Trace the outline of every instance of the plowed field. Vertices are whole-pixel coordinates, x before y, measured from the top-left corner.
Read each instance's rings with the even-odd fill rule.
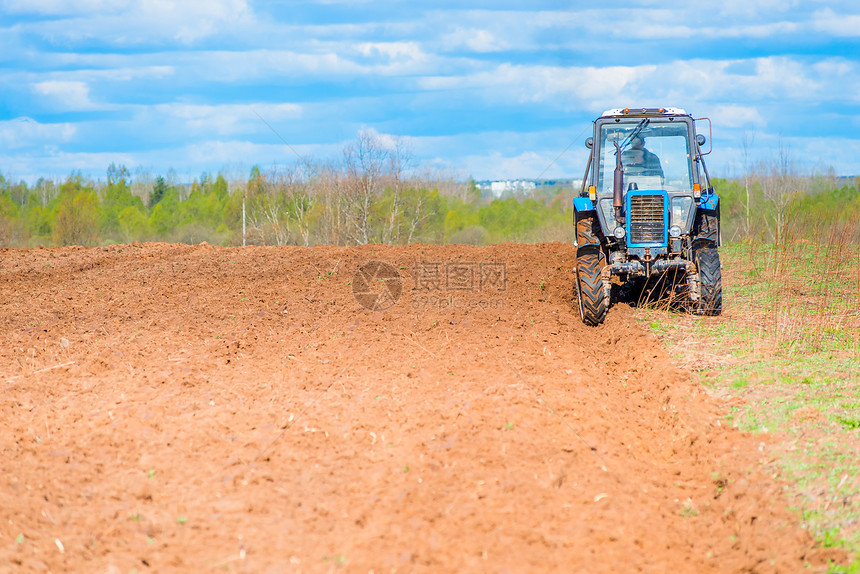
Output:
[[[820,570],[826,559],[786,506],[766,442],[728,427],[722,417],[729,407],[694,383],[636,322],[634,309],[616,304],[602,327],[586,328],[572,309],[573,247],[565,244],[466,246],[224,248],[146,243],[121,247],[0,250],[0,571],[154,572],[175,571],[307,572],[344,571],[786,572]],[[401,278],[399,297],[379,276],[356,273],[371,260],[392,264]]]

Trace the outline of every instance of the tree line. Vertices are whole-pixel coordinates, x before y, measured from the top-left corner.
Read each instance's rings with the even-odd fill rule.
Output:
[[[338,161],[301,160],[291,167],[252,168],[246,180],[229,180],[222,174],[203,174],[190,185],[180,185],[163,176],[133,179],[125,166],[110,165],[105,181],[92,181],[75,172],[61,183],[43,179],[30,186],[24,182],[12,183],[0,174],[0,246],[87,245],[156,241],[234,245],[394,244],[455,242],[479,244],[509,240],[538,241],[568,238],[570,191],[554,190],[558,197],[484,199],[473,181],[461,182],[439,174],[411,169],[408,153],[399,141],[384,140],[372,133],[361,133],[356,141],[345,147]]]
[[[110,165],[104,181],[92,181],[75,172],[60,183],[43,179],[32,185],[9,182],[0,172],[0,246],[96,245],[139,241],[202,242],[225,245],[270,245],[452,243],[484,244],[505,241],[572,241],[571,199],[578,190],[559,187],[499,198],[483,197],[473,181],[464,182],[432,172],[413,169],[409,153],[401,141],[364,132],[342,150],[340,159],[325,161],[300,160],[290,167],[252,168],[246,179],[228,179],[222,174],[203,174],[190,185],[177,184],[172,177],[132,177],[125,166]],[[714,179],[715,190],[722,196],[723,240],[756,239],[775,242],[791,228],[793,237],[832,222],[850,227],[855,234],[860,220],[860,190],[856,181],[827,176],[798,175],[786,153],[775,160],[745,167],[743,178]]]
[[[751,240],[777,244],[798,239],[824,242],[831,233],[845,234],[848,241],[860,243],[860,183],[855,177],[838,177],[831,172],[823,174],[803,174],[798,170],[787,151],[779,148],[775,157],[747,165],[742,176],[729,179],[715,179],[713,183],[721,199],[722,232],[724,241]]]

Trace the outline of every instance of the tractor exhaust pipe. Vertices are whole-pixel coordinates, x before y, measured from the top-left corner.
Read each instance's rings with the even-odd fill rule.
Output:
[[[613,142],[616,148],[616,164],[614,172],[613,193],[613,204],[616,222],[624,225],[623,206],[623,167],[621,161],[621,150],[618,142]]]

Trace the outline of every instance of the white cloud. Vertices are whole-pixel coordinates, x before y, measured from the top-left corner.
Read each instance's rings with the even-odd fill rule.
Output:
[[[9,0],[5,0],[1,3],[3,10],[12,13],[40,14],[50,16],[78,15],[111,12],[119,12],[127,9],[131,2],[126,0]]]
[[[829,76],[835,78],[843,78],[850,79],[857,76],[857,64],[846,60],[836,59],[830,59],[823,61],[817,62],[810,67],[818,74],[824,76]]]
[[[701,30],[689,25],[692,20],[679,17],[678,13],[670,10],[636,9],[634,10],[590,10],[583,14],[589,21],[589,25],[596,34],[608,36],[618,39],[627,40],[683,39],[695,36]]]
[[[412,59],[420,58],[424,56],[417,43],[411,42],[388,42],[384,43],[378,42],[366,42],[357,45],[357,50],[363,55],[369,57],[380,57],[387,60]]]
[[[755,18],[792,10],[796,7],[798,0],[721,0],[717,12],[719,15],[732,18],[736,20],[749,20]]]
[[[468,32],[465,39],[464,46],[469,49],[476,52],[494,52],[506,49],[509,45],[506,41],[502,40],[491,32],[486,30],[474,30]]]
[[[638,41],[661,42],[669,40],[779,37],[800,32],[808,25],[805,18],[795,13],[771,10],[760,15],[758,7],[745,18],[738,18],[738,12],[724,14],[707,11],[687,3],[673,7],[656,9],[631,7],[576,10],[532,11],[465,10],[456,12],[444,11],[434,12],[425,21],[422,30],[428,37],[426,44],[435,44],[434,38],[439,38],[439,51],[450,52],[464,49],[474,52],[495,52],[505,50],[528,50],[552,48],[591,50],[596,46],[629,46]],[[432,34],[436,30],[448,31],[441,34]],[[772,17],[773,13],[779,14],[779,20]]]
[[[236,83],[244,81],[263,80],[287,76],[291,77],[316,76],[348,76],[362,73],[362,67],[358,64],[342,57],[335,53],[308,54],[277,50],[251,50],[242,52],[224,51],[190,52],[175,55],[174,64],[195,77],[227,83]]]
[[[667,98],[680,104],[690,100],[716,103],[746,101],[761,101],[763,106],[769,100],[818,100],[826,96],[830,78],[822,77],[811,66],[788,57],[770,57],[747,60],[704,60],[676,61],[656,67],[653,74],[644,76],[640,83],[640,95],[650,94],[662,98]]]
[[[756,128],[764,128],[766,123],[758,109],[752,106],[746,106],[735,104],[719,104],[711,107],[707,113],[714,123],[722,128],[745,128],[749,129]]]
[[[786,22],[773,22],[771,23],[753,25],[717,26],[706,28],[700,31],[697,31],[697,35],[714,39],[729,38],[745,38],[762,39],[772,37],[788,36],[803,31],[805,27],[805,23]]]
[[[46,96],[51,100],[56,103],[59,109],[63,111],[76,111],[92,109],[93,105],[89,96],[89,87],[85,82],[77,81],[46,81],[37,83],[32,86],[34,91],[39,95]]]
[[[14,120],[0,122],[0,148],[11,149],[23,149],[40,146],[53,146],[71,141],[77,133],[76,127],[70,123],[48,124],[43,124],[26,117],[22,117]]]
[[[236,29],[246,30],[254,26],[255,20],[253,13],[246,0],[209,0],[205,3],[163,0],[149,0],[114,2],[104,2],[100,0],[75,0],[71,2],[55,0],[11,0],[6,3],[10,10],[19,13],[34,13],[64,18],[25,24],[21,27],[52,40],[77,41],[95,39],[104,44],[135,45],[171,40],[184,44],[192,44],[199,40],[220,34],[232,35]]]
[[[176,120],[181,121],[181,126],[172,126],[171,131],[189,132],[196,135],[205,134],[211,136],[222,135],[231,135],[256,131],[260,120],[256,117],[255,112],[270,124],[300,118],[302,111],[301,105],[287,103],[242,105],[238,104],[216,105],[196,105],[180,103],[171,103],[154,106],[150,113],[161,116],[159,120],[166,125],[174,125]],[[146,110],[147,116],[151,111]]]
[[[584,106],[591,110],[604,109],[606,101],[618,101],[626,93],[633,92],[636,84],[653,73],[657,69],[653,65],[632,67],[616,66],[603,68],[585,67],[524,66],[503,64],[491,69],[466,76],[428,77],[419,80],[419,86],[429,90],[458,90],[463,88],[478,89],[490,100],[516,102],[551,103],[565,109]]]
[[[808,95],[812,92],[816,92],[819,85],[808,75],[806,66],[799,62],[786,57],[772,57],[757,59],[757,76],[755,80],[758,94],[776,95],[781,92],[786,95]]]
[[[82,78],[88,81],[98,81],[125,82],[142,79],[150,79],[155,80],[165,78],[169,76],[175,75],[175,67],[168,65],[145,65],[136,67],[111,67],[108,69],[87,69],[59,74],[57,76],[66,76],[76,78]]]
[[[105,152],[92,153],[74,152],[66,152],[58,148],[45,148],[44,153],[12,156],[0,156],[0,163],[8,167],[8,173],[15,173],[15,177],[33,183],[40,178],[50,179],[56,181],[65,181],[69,175],[74,172],[82,173],[86,177],[98,178],[104,176],[106,168],[112,163],[132,167],[137,165],[135,156],[127,153]]]
[[[347,78],[366,76],[371,77],[410,76],[429,73],[445,65],[443,59],[425,52],[416,43],[318,43],[307,48],[315,51],[304,51],[259,49],[240,51],[197,51],[178,53],[171,58],[177,76],[182,75],[223,83],[237,83],[255,81],[266,82],[283,78],[316,79],[322,78],[326,81],[342,81]]]
[[[493,169],[499,173],[499,178],[513,178],[524,177],[520,174],[535,174],[535,177],[546,169],[552,158],[542,156],[537,153],[529,151],[517,155],[512,157],[502,157],[498,156],[494,157],[496,167]]]
[[[258,165],[264,169],[273,166],[293,165],[297,159],[293,152],[282,144],[262,144],[236,139],[238,140],[201,140],[172,150],[159,150],[149,155],[147,159],[152,163],[158,165],[172,165],[181,170],[187,170],[189,166],[199,166],[208,171],[240,171],[245,178],[251,165]],[[316,154],[326,153],[328,157],[335,157],[335,150],[324,146],[306,145],[294,145],[293,149],[302,157],[320,157]]]
[[[373,42],[371,43],[361,43],[355,46],[355,50],[364,57],[372,61],[366,66],[380,73],[406,73],[424,65],[429,60],[428,56],[416,42],[389,42],[383,43]]]
[[[825,172],[832,167],[837,174],[854,176],[858,175],[857,166],[857,140],[840,137],[787,137],[777,133],[751,130],[734,130],[721,137],[719,142],[714,144],[714,153],[708,159],[708,164],[712,174],[721,172],[720,177],[737,177],[743,173],[744,151],[741,142],[744,135],[751,136],[751,144],[747,152],[753,164],[760,161],[771,162],[776,160],[777,150],[781,147],[788,155],[788,159],[800,175],[812,175]]]
[[[562,158],[556,159],[562,150],[548,149],[530,150],[515,154],[507,154],[489,150],[484,154],[472,154],[464,156],[461,161],[449,167],[459,170],[466,169],[467,173],[479,180],[555,178],[566,177],[581,178],[587,161],[581,147],[574,150],[569,150]],[[549,133],[534,133],[529,135],[547,137]]]
[[[499,179],[581,177],[587,161],[587,150],[584,145],[585,138],[591,134],[591,119],[577,122],[571,127],[532,131],[497,131],[461,134],[445,136],[430,136],[409,138],[409,144],[425,166],[434,166],[459,175],[462,179],[471,176],[477,179]]]
[[[569,67],[502,64],[489,69],[462,76],[427,76],[418,80],[419,87],[428,90],[476,90],[490,101],[546,103],[563,109],[580,108],[597,111],[616,105],[688,105],[688,101],[732,102],[738,99],[783,99],[818,100],[844,81],[840,78],[854,67],[843,62],[813,66],[785,57],[751,59],[748,73],[733,73],[729,71],[738,60],[715,61],[709,60],[679,61],[656,65],[592,67]]]
[[[486,29],[470,28],[457,28],[451,32],[443,35],[441,39],[441,48],[445,51],[451,52],[465,49],[471,52],[482,53],[488,53],[501,51],[510,48],[511,44],[507,39],[503,40],[496,34]]]
[[[199,39],[211,36],[234,25],[251,16],[251,11],[245,0],[208,0],[204,2],[190,2],[159,0],[146,0],[140,3],[140,15],[144,21],[153,23],[160,22],[167,28],[172,30],[174,38],[188,45]]]
[[[387,149],[392,150],[398,149],[403,152],[408,156],[413,148],[414,138],[406,136],[400,136],[393,134],[381,132],[372,127],[363,127],[359,133],[368,136],[380,146]],[[350,145],[354,142],[344,142],[344,145]]]
[[[837,14],[832,9],[828,8],[814,14],[812,23],[815,30],[828,34],[841,37],[860,37],[860,14]]]

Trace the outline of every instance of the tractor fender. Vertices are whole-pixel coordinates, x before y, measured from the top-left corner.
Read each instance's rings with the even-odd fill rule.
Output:
[[[697,201],[697,205],[698,209],[704,209],[709,210],[716,211],[719,205],[719,194],[703,194]]]
[[[574,197],[573,200],[573,207],[575,212],[578,213],[592,211],[595,209],[593,202],[587,197]]]
[[[707,238],[698,238],[693,241],[691,246],[693,253],[705,248],[717,248],[718,246],[717,241]]]
[[[698,200],[692,232],[694,244],[701,243],[708,241],[717,246],[721,244],[720,221],[720,208],[719,195],[712,193],[703,195]]]
[[[598,257],[602,257],[602,252],[601,248],[599,244],[585,244],[577,247],[577,258],[587,255],[597,255]]]

